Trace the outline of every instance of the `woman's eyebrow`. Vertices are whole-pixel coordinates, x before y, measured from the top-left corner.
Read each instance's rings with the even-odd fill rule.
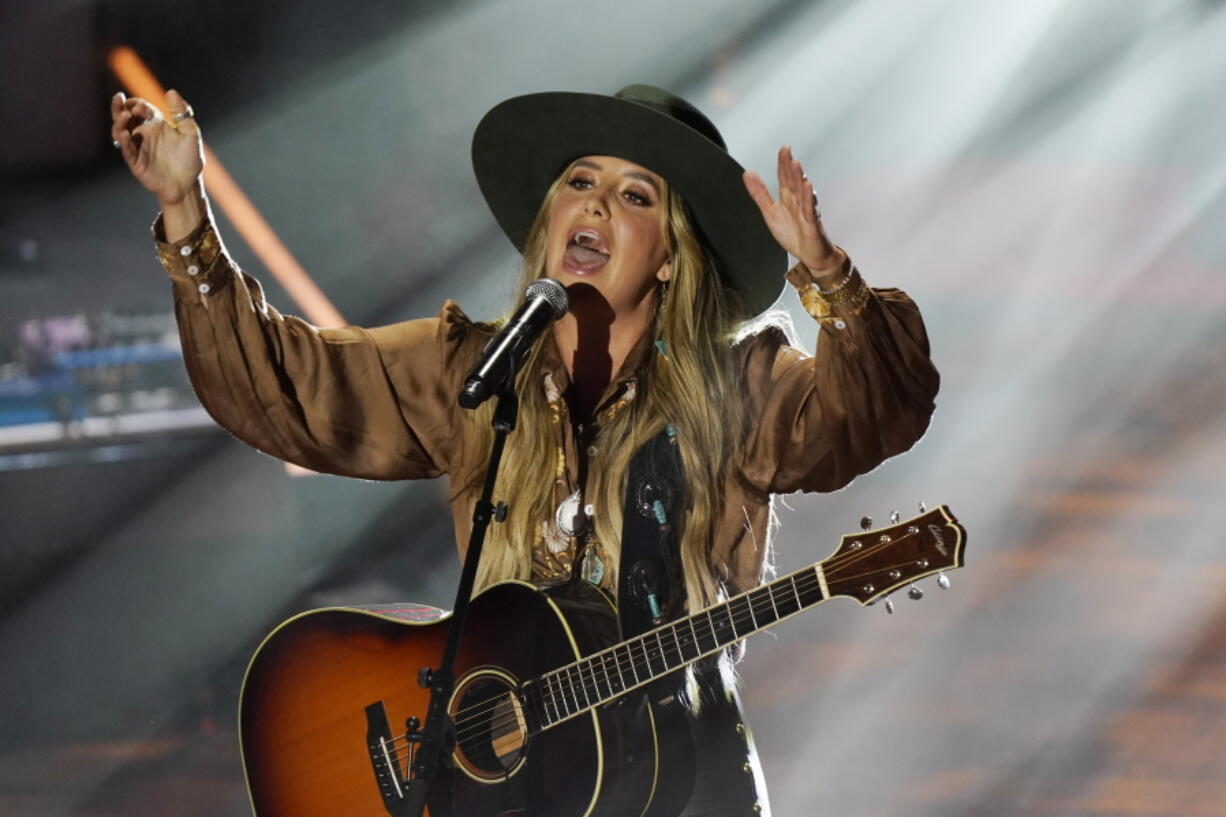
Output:
[[[624,173],[625,176],[641,180],[649,184],[658,194],[659,190],[657,182],[651,177],[645,174],[634,171],[628,171]]]

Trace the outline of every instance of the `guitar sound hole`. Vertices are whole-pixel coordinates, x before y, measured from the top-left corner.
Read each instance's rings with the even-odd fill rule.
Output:
[[[462,681],[454,698],[451,710],[456,732],[456,757],[466,771],[481,779],[502,778],[512,771],[521,758],[526,744],[526,730],[519,702],[512,684],[501,675],[479,673]]]

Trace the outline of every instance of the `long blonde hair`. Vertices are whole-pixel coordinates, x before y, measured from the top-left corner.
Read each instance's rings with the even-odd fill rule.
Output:
[[[726,288],[692,227],[680,194],[668,187],[662,198],[667,202],[663,228],[672,271],[669,285],[658,290],[654,331],[665,352],[653,354],[631,402],[603,422],[588,469],[586,501],[594,505],[594,533],[612,564],[618,564],[624,499],[629,462],[638,448],[670,424],[676,431],[686,487],[686,514],[681,536],[680,551],[688,608],[695,611],[716,601],[720,584],[710,555],[716,527],[723,510],[721,486],[732,450],[743,434],[743,418],[732,349],[735,332],[746,316],[736,293]],[[494,496],[512,497],[505,523],[491,525],[476,580],[477,591],[499,581],[530,578],[533,548],[541,537],[541,522],[553,519],[556,453],[554,423],[567,421],[552,410],[544,392],[543,336],[528,356],[517,377],[520,411],[517,429],[508,438]],[[545,274],[545,236],[549,210],[571,172],[569,166],[549,189],[531,229],[523,252],[522,287]],[[470,419],[479,425],[478,445],[487,450],[492,439],[489,423],[492,408],[484,408]],[[474,475],[469,488],[483,476]]]

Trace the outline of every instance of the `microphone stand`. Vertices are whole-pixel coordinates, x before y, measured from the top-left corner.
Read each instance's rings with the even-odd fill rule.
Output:
[[[454,736],[446,706],[454,688],[454,665],[469,605],[476,573],[489,524],[494,517],[501,521],[505,518],[505,504],[500,502],[496,508],[491,501],[495,482],[507,435],[517,426],[518,400],[514,392],[514,371],[496,394],[497,401],[492,422],[495,435],[482,493],[475,506],[471,533],[441,662],[436,669],[421,668],[417,683],[430,689],[431,696],[418,750],[407,781],[408,792],[397,817],[421,817],[431,788],[437,777],[445,750],[450,751]],[[434,817],[444,817],[450,812],[443,812]]]

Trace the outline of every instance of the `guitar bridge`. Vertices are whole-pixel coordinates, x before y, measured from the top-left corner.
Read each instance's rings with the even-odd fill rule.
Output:
[[[408,790],[408,763],[404,764],[403,772],[399,752],[392,739],[391,730],[384,705],[379,701],[365,707],[367,726],[366,742],[368,752],[384,806],[392,817],[396,817]]]

